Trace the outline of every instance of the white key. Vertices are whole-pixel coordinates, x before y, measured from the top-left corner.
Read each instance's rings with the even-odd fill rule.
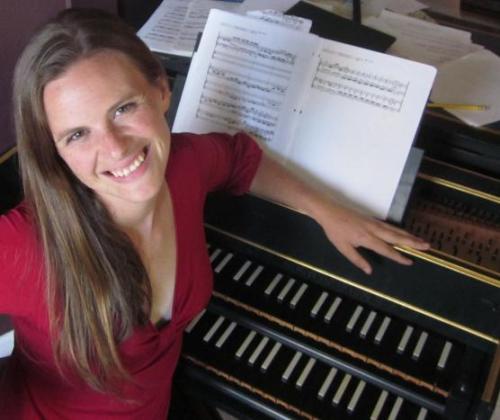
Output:
[[[445,367],[447,363],[452,347],[452,343],[448,341],[446,341],[442,351],[437,365],[437,369],[442,371]]]
[[[316,360],[315,359],[311,357],[306,365],[303,370],[301,374],[296,382],[296,387],[300,390],[303,386],[316,362]]]
[[[259,265],[254,271],[247,281],[245,283],[246,286],[251,286],[254,282],[255,280],[262,271],[263,270],[263,266]]]
[[[302,355],[302,353],[298,351],[297,351],[291,361],[288,365],[282,376],[282,381],[287,382],[289,378],[293,372]]]
[[[387,316],[385,316],[383,321],[378,330],[374,339],[374,342],[378,345],[380,344],[384,336],[391,321],[391,319]]]
[[[223,316],[219,316],[215,323],[214,323],[210,329],[205,335],[203,338],[203,341],[208,342],[209,342],[212,337],[216,332],[224,320],[226,318]]]
[[[235,328],[237,324],[233,321],[217,341],[216,343],[216,347],[219,348],[223,347],[222,346],[233,331]]]
[[[291,277],[285,286],[281,291],[277,298],[280,303],[283,302],[286,296],[295,283],[295,279],[292,278]]]
[[[403,335],[398,345],[397,350],[398,353],[401,354],[405,351],[407,345],[413,332],[414,328],[410,326],[407,326]]]
[[[384,406],[386,400],[388,396],[388,392],[384,390],[383,390],[380,395],[370,417],[370,420],[378,420],[380,414]]]
[[[346,331],[350,333],[351,332],[352,332],[360,316],[363,311],[363,307],[360,305],[358,305],[355,310],[348,323],[346,326]]]
[[[351,415],[353,413],[365,387],[366,383],[365,381],[360,381],[348,405],[347,410]]]
[[[334,367],[332,367],[329,372],[317,394],[318,399],[323,400],[327,392],[337,373],[338,369]]]
[[[328,296],[328,293],[326,292],[322,292],[322,293],[316,302],[310,313],[311,317],[315,318],[317,315]]]
[[[252,341],[256,334],[256,332],[255,331],[251,331],[247,336],[243,343],[242,344],[238,349],[235,355],[238,359],[240,359]]]
[[[418,420],[425,420],[426,416],[427,416],[428,410],[426,408],[422,407],[419,411],[419,413],[417,419]]]
[[[394,420],[396,419],[398,415],[400,410],[403,403],[403,399],[404,398],[398,397],[395,402],[389,415],[388,420]]]
[[[269,340],[269,338],[267,337],[263,337],[257,347],[254,351],[249,359],[248,363],[253,366],[254,365],[256,360],[259,356]]]
[[[251,261],[247,260],[241,267],[238,271],[234,276],[233,278],[235,281],[239,281],[240,279],[250,266],[251,265]]]
[[[338,308],[342,301],[342,298],[338,297],[337,296],[327,312],[324,317],[324,321],[328,323],[330,323],[331,320]]]
[[[351,375],[346,373],[339,387],[336,392],[332,401],[332,403],[336,406],[339,404],[345,392],[347,387],[349,384],[351,379]]]
[[[232,258],[234,256],[233,253],[228,253],[223,259],[217,266],[214,270],[216,273],[220,273],[223,269],[228,263]]]
[[[213,263],[213,262],[222,251],[220,248],[217,248],[210,256],[210,262]]]
[[[186,333],[190,333],[202,317],[205,314],[206,310],[207,309],[203,309],[188,325],[185,330]]]
[[[360,332],[360,337],[364,339],[367,335],[375,319],[377,314],[375,311],[371,311],[368,316],[362,327],[361,331]]]
[[[301,286],[292,299],[290,303],[290,305],[294,310],[295,308],[305,292],[307,290],[308,286],[308,285],[304,283]]]
[[[412,355],[412,359],[416,361],[420,358],[421,354],[426,342],[428,337],[428,333],[424,331],[421,333],[413,351]]]
[[[268,297],[269,296],[280,281],[283,276],[282,274],[278,273],[273,279],[267,288],[266,288],[265,293]]]
[[[273,347],[271,351],[268,355],[264,361],[261,366],[261,371],[266,372],[282,345],[281,343],[277,342]]]

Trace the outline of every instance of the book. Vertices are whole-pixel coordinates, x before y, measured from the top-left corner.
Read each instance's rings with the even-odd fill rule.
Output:
[[[213,9],[210,14],[197,50],[193,57],[174,122],[172,132],[203,133],[217,131],[230,132],[245,131],[252,135],[282,163],[326,192],[331,193],[348,205],[382,219],[387,217],[437,71],[433,67],[289,29],[281,26]]]

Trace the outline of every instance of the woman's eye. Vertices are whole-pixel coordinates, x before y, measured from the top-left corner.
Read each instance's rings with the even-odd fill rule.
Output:
[[[67,138],[66,143],[68,144],[74,141],[79,140],[84,136],[85,132],[84,130],[78,130],[73,133]]]
[[[119,116],[123,114],[131,111],[135,109],[137,105],[135,102],[129,102],[131,103],[127,103],[117,108],[115,112],[115,116]]]

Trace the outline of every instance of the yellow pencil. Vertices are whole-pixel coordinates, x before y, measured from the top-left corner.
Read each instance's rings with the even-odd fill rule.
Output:
[[[427,106],[429,108],[439,108],[452,109],[461,110],[480,111],[484,111],[489,109],[490,107],[487,105],[468,104],[454,103],[428,103]]]

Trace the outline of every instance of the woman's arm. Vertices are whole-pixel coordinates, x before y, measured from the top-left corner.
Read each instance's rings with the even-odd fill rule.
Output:
[[[371,274],[371,266],[361,255],[357,250],[358,246],[370,249],[386,257],[405,265],[410,265],[412,261],[395,250],[391,245],[399,245],[408,246],[420,250],[425,250],[429,248],[429,244],[418,238],[402,230],[372,218],[363,216],[336,203],[329,197],[316,191],[307,184],[293,175],[281,165],[268,156],[264,154],[251,186],[251,192],[290,206],[307,214],[318,222],[322,227],[329,239],[344,256],[367,274]]]

